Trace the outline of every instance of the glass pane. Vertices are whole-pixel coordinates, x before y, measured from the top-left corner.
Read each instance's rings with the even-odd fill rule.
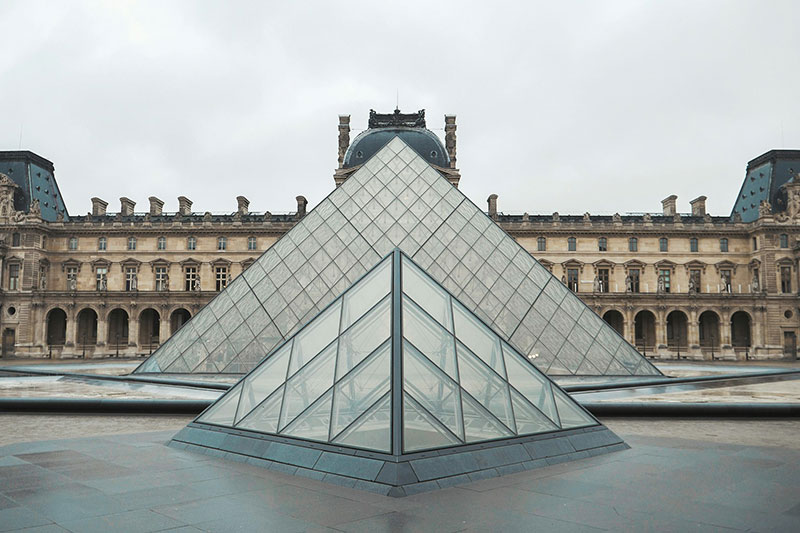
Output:
[[[342,313],[342,330],[346,329],[377,303],[381,298],[388,294],[391,288],[391,257],[387,257],[383,263],[345,294]]]
[[[515,431],[507,383],[492,372],[460,343],[457,343],[457,349],[460,378],[460,385],[510,429]]]
[[[404,297],[403,302],[403,332],[405,338],[456,381],[458,377],[455,360],[455,349],[453,337],[429,317],[422,312],[417,306]]]
[[[387,453],[391,451],[391,394],[386,394],[383,399],[356,421],[340,435],[333,440],[333,443],[353,446]]]
[[[295,419],[281,434],[313,440],[327,442],[331,415],[332,391],[328,391],[311,407]]]
[[[341,305],[341,301],[334,304],[299,333],[295,338],[289,370],[289,375],[292,375],[335,339],[338,334]]]
[[[409,394],[404,394],[403,430],[404,452],[408,453],[419,450],[441,447],[451,445],[461,444],[457,438],[444,429],[432,416],[425,412]]]
[[[237,428],[253,430],[268,433],[277,433],[278,425],[281,409],[282,400],[284,395],[285,386],[282,386],[257,407],[246,417],[236,425]]]
[[[390,336],[391,328],[391,298],[387,297],[370,312],[342,335],[339,340],[340,350],[337,365],[336,375],[338,380],[342,377],[372,352]]]
[[[233,425],[234,418],[242,389],[241,386],[236,386],[223,397],[210,407],[197,418],[198,423],[199,422],[229,426]]]
[[[453,312],[456,338],[464,344],[502,377],[506,375],[501,353],[499,338],[475,318],[465,309],[454,301]]]
[[[512,390],[511,395],[518,435],[525,435],[557,430],[558,426],[541,412],[529,403],[516,391]]]
[[[391,374],[391,343],[387,343],[366,361],[336,385],[334,391],[333,414],[331,424],[331,437],[334,437],[372,406],[377,399],[389,391]]]
[[[408,342],[404,342],[403,349],[403,383],[404,391],[413,395],[428,412],[434,416],[459,438],[464,439],[464,431],[462,426],[460,393],[457,385],[441,372],[413,347]]]
[[[593,418],[581,408],[576,405],[572,399],[568,397],[561,390],[554,388],[555,403],[558,410],[562,429],[565,429],[598,424]]]
[[[284,428],[289,423],[300,413],[319,398],[325,391],[333,385],[333,375],[335,367],[337,343],[334,342],[287,382],[285,396],[281,411],[280,428]]]
[[[513,436],[512,432],[489,413],[476,401],[466,394],[462,394],[462,399],[466,442],[473,442]]]
[[[288,342],[282,348],[263,363],[252,373],[244,379],[242,396],[236,418],[237,423],[248,414],[254,406],[265,399],[277,388],[286,381],[286,375],[292,343]]]
[[[508,371],[510,384],[530,402],[549,417],[553,422],[557,423],[558,419],[552,395],[552,389],[549,381],[519,355],[504,343],[503,350]]]
[[[403,291],[443,326],[452,333],[452,321],[449,296],[439,286],[435,284],[413,264],[403,256]]]

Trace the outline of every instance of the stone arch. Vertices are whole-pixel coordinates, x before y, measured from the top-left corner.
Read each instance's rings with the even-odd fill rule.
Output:
[[[173,310],[170,316],[170,320],[171,334],[176,333],[191,317],[191,313],[186,309],[181,307]]]
[[[609,309],[602,316],[603,320],[607,322],[614,329],[618,332],[620,336],[624,337],[624,317],[623,313],[615,309]]]
[[[666,335],[668,348],[673,351],[680,353],[681,351],[686,352],[688,349],[688,319],[686,314],[682,311],[677,309],[670,312],[666,318]]]
[[[139,314],[139,336],[138,343],[140,348],[148,350],[150,352],[159,345],[160,333],[160,315],[158,311],[152,308],[146,308]]]
[[[47,314],[46,320],[47,328],[46,338],[48,346],[63,346],[66,341],[67,316],[65,311],[58,307],[53,307]]]
[[[129,337],[129,315],[123,308],[114,308],[109,314],[107,319],[108,331],[107,343],[111,349],[122,349],[128,346]]]
[[[656,343],[656,318],[654,313],[646,308],[636,313],[634,321],[636,347],[645,355],[649,349],[653,353]]]
[[[701,312],[698,316],[698,329],[700,346],[703,351],[710,351],[713,357],[714,351],[719,351],[720,341],[720,318],[718,313],[710,308]]]
[[[738,310],[731,315],[731,339],[734,349],[744,350],[749,349],[752,345],[752,318],[749,313],[743,310]]]
[[[97,312],[92,307],[86,307],[77,313],[77,320],[76,343],[79,346],[93,346],[97,344],[98,318]]]

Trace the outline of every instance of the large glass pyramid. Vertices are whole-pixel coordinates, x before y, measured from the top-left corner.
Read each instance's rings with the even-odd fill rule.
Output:
[[[200,428],[219,426],[257,439],[260,434],[280,438],[282,442],[315,443],[395,457],[436,450],[455,450],[478,443],[509,444],[516,439],[539,435],[558,436],[560,432],[582,428],[602,428],[594,418],[399,250],[394,251],[290,338],[197,418],[193,426]]]
[[[227,288],[217,296],[134,372],[139,373],[246,373],[255,367],[274,347],[292,335],[395,247],[401,249],[509,344],[549,375],[660,375],[659,371],[467,198],[401,140],[395,137],[298,223]]]

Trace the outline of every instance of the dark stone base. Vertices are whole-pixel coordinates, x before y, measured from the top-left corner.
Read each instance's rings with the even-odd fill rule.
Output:
[[[630,448],[618,437],[602,425],[550,433],[396,456],[242,431],[192,422],[167,444],[172,447],[251,464],[286,473],[308,477],[340,485],[390,496],[400,497],[460,484],[622,450]]]

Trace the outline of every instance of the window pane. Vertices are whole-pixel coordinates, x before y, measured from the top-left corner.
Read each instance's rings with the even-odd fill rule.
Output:
[[[338,383],[335,388],[333,407],[333,417],[331,421],[331,437],[335,437],[355,420],[361,416],[382,396],[389,391],[391,374],[391,343],[387,342],[384,347],[376,352],[356,370]]]
[[[403,446],[405,452],[441,447],[451,445],[460,444],[459,440],[447,431],[427,413],[419,405],[409,394],[404,394],[403,417]]]
[[[226,425],[231,426],[235,415],[241,391],[241,386],[232,388],[227,396],[207,409],[198,419],[198,422]]]
[[[502,379],[490,371],[467,350],[459,343],[457,347],[460,379],[460,385],[510,429],[514,431],[514,423],[511,408],[508,387]]]
[[[289,375],[292,375],[335,339],[339,331],[339,325],[341,302],[337,302],[326,311],[295,337],[289,371]]]
[[[508,346],[504,344],[503,349],[509,377],[510,384],[520,392],[530,402],[550,418],[553,422],[557,422],[558,418],[555,409],[551,386],[548,380],[542,376],[525,360]]]
[[[340,347],[337,365],[337,380],[342,377],[371,353],[390,336],[391,326],[391,298],[387,297],[379,305],[342,335],[339,341]]]
[[[345,295],[343,305],[342,330],[346,329],[377,303],[383,297],[391,290],[391,256],[381,265],[365,278],[359,281],[357,285]]]
[[[458,380],[455,358],[455,348],[453,336],[419,310],[413,303],[404,298],[403,307],[403,336],[454,380]]]
[[[466,442],[472,442],[488,440],[505,437],[514,436],[512,432],[489,413],[477,402],[466,394],[463,394],[463,408]]]
[[[247,416],[237,424],[236,428],[248,429],[270,433],[275,433],[277,432],[285,386],[282,386],[257,407]]]
[[[281,434],[293,436],[318,441],[327,442],[328,438],[331,412],[332,391],[328,391],[310,408],[299,416],[287,427],[281,431]]]
[[[391,397],[388,393],[382,400],[332,441],[336,443],[385,452],[391,452]]]
[[[449,296],[439,287],[435,284],[404,257],[403,262],[403,291],[443,326],[452,332],[452,323]]]
[[[527,402],[520,394],[512,390],[511,395],[518,435],[531,434],[554,430],[559,427],[551,421],[532,405]]]
[[[336,343],[333,343],[286,383],[286,392],[281,410],[280,427],[284,428],[299,414],[318,399],[323,393],[333,385],[333,377],[336,359]]]
[[[246,378],[243,384],[243,392],[236,418],[236,423],[246,416],[258,402],[266,398],[286,380],[286,375],[291,349],[291,342],[289,342]]]
[[[568,399],[564,393],[557,389],[554,389],[555,401],[558,411],[562,429],[566,429],[583,426],[595,425],[598,423],[585,412],[577,407]]]
[[[468,348],[501,376],[506,376],[500,348],[499,338],[479,322],[458,304],[454,302],[453,308],[454,316],[455,334],[457,339],[465,344]]]

